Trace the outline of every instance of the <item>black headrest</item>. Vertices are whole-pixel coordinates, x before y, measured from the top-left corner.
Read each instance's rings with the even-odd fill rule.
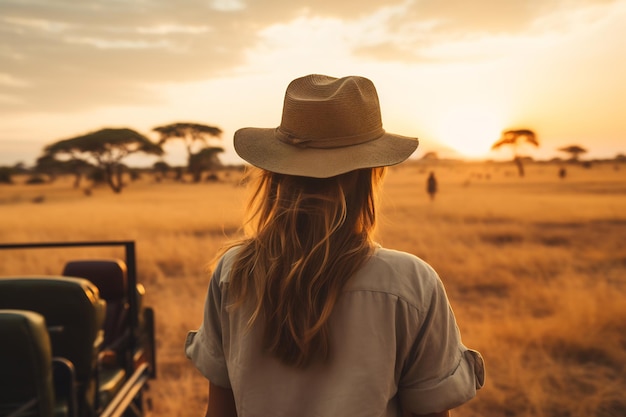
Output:
[[[127,292],[127,271],[126,264],[120,260],[78,260],[68,262],[65,266],[62,275],[75,277],[86,278],[97,286],[100,292],[100,296],[106,300],[116,300],[126,298]]]

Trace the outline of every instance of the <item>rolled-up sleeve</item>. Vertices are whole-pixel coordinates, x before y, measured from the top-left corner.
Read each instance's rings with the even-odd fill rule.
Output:
[[[459,330],[442,283],[437,276],[427,308],[420,313],[419,327],[408,353],[399,386],[399,396],[404,409],[417,414],[427,414],[452,409],[472,399],[484,384],[485,374],[483,359],[479,352],[466,348],[462,343]]]
[[[206,299],[202,324],[198,330],[189,332],[185,342],[185,354],[192,362],[197,369],[209,380],[213,383],[222,387],[229,388],[230,384],[224,352],[222,336],[222,322],[221,318],[222,310],[222,295],[220,285],[220,278],[221,264],[219,264],[212,276]]]

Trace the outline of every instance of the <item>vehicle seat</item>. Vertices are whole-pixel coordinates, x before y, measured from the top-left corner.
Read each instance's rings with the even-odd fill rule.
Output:
[[[106,314],[103,328],[104,332],[104,338],[103,347],[115,350],[123,341],[124,336],[129,327],[129,314],[127,272],[126,264],[120,260],[80,260],[71,261],[66,264],[62,273],[63,276],[86,278],[98,287],[101,298],[106,301]]]
[[[44,317],[32,311],[12,310],[0,310],[0,332],[2,339],[0,346],[0,416],[10,415],[52,417],[54,413],[54,396],[51,347]]]
[[[99,288],[100,295],[106,302],[106,314],[103,328],[104,332],[103,350],[105,355],[111,352],[114,354],[112,362],[108,359],[101,362],[99,370],[99,395],[100,405],[106,406],[121,388],[126,378],[126,362],[130,361],[128,349],[128,338],[130,329],[129,314],[127,266],[122,260],[75,260],[67,263],[64,267],[62,275],[87,279]]]
[[[99,296],[98,288],[86,279],[52,276],[25,276],[21,277],[0,277],[0,309],[16,309],[33,311],[42,315],[47,323],[53,356],[67,359],[73,365],[78,389],[77,397],[81,414],[96,405],[96,367],[98,351],[102,343],[102,327],[104,320],[106,303]]]

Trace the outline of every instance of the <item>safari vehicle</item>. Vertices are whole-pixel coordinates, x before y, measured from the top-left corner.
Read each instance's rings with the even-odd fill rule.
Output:
[[[71,252],[72,248],[123,246],[125,259],[77,259],[60,266],[58,275],[0,276],[0,417],[44,416],[85,417],[144,416],[145,391],[149,380],[156,377],[154,310],[144,305],[145,288],[137,280],[136,270],[135,245],[133,241],[95,242],[77,242],[0,244],[0,251],[33,250],[44,248]]]

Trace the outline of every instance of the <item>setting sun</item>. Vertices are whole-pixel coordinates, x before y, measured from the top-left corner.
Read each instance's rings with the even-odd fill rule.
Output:
[[[475,104],[469,104],[466,106],[452,107],[440,117],[436,126],[435,139],[453,149],[466,157],[470,158],[485,157],[489,152],[492,144],[497,141],[504,126],[504,122],[499,112],[485,107],[481,107]]]

